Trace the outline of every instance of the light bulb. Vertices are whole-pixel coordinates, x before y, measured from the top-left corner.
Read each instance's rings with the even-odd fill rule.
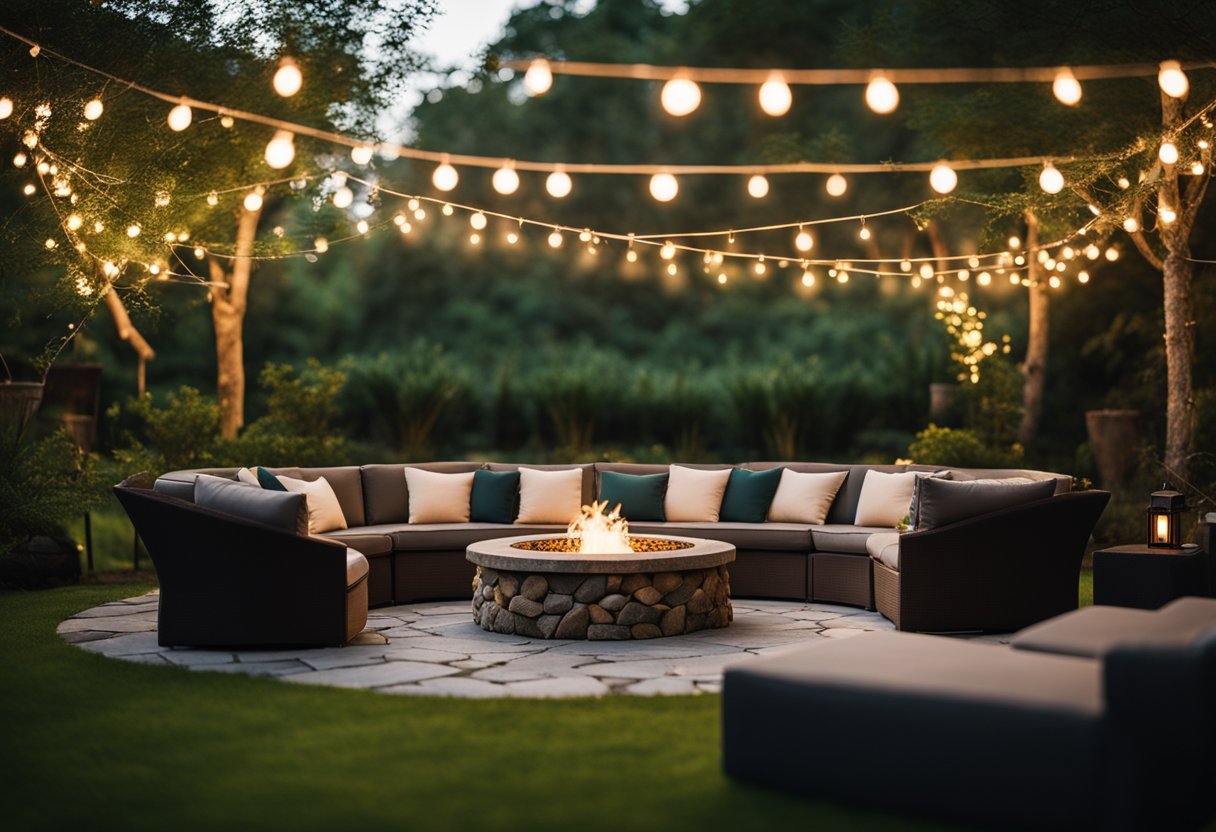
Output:
[[[719,273],[717,276],[717,282],[721,285],[725,285],[728,280],[726,273]]]
[[[11,99],[7,97],[0,97],[0,119],[5,119],[12,115],[13,109],[13,103]]]
[[[1178,61],[1169,60],[1161,62],[1159,69],[1158,80],[1161,89],[1168,95],[1174,98],[1182,98],[1186,96],[1189,90],[1189,82]]]
[[[650,178],[649,189],[652,197],[659,202],[670,202],[678,195],[679,187],[676,177],[669,173],[657,173]]]
[[[1194,161],[1191,166],[1191,173],[1198,176],[1203,174],[1205,170],[1203,163],[1199,161]]]
[[[36,191],[36,187],[31,183],[27,183],[23,188],[24,195],[28,196],[32,196]]]
[[[753,266],[754,271],[757,276],[762,276],[767,272],[767,267],[762,256]]]
[[[196,259],[202,260],[205,256],[205,250],[201,247],[196,247],[193,249],[193,253]]]
[[[278,131],[266,146],[264,156],[267,165],[273,169],[281,169],[290,165],[294,159],[295,151],[293,134],[288,131]]]
[[[934,270],[932,265],[928,263],[923,263],[919,269],[919,275],[923,278],[927,279],[932,278],[934,274]]]
[[[1039,183],[1042,190],[1049,194],[1055,194],[1060,192],[1063,188],[1065,183],[1062,174],[1050,163],[1046,163],[1041,172],[1039,178]]]
[[[638,256],[636,251],[630,248],[626,253],[626,260],[631,263],[637,262]]]
[[[324,253],[328,251],[329,247],[329,241],[324,237],[316,237],[313,242],[316,253]]]
[[[13,158],[13,165],[18,168],[23,167],[26,163],[28,159],[27,155],[22,152],[18,152]]]
[[[899,103],[899,94],[895,85],[888,79],[880,74],[872,78],[865,89],[865,100],[870,109],[877,114],[889,114],[897,108]]]
[[[1085,250],[1086,257],[1090,260],[1097,260],[1101,253],[1101,251],[1096,244],[1090,244]]]
[[[870,229],[863,225],[862,225],[858,232],[858,236],[860,240],[865,241],[869,240],[872,235]]]
[[[488,220],[485,214],[479,211],[472,214],[469,221],[472,228],[476,230],[482,230],[486,228]]]
[[[660,250],[660,257],[665,260],[670,260],[675,256],[676,249],[673,243],[666,241]]]
[[[102,114],[104,110],[103,102],[99,99],[95,98],[85,104],[83,110],[83,114],[86,119],[92,121],[98,119]]]
[[[255,212],[261,209],[263,204],[263,196],[256,190],[249,193],[244,197],[243,204],[246,211]]]
[[[1163,164],[1170,165],[1177,163],[1179,156],[1179,152],[1177,146],[1171,141],[1163,141],[1159,149],[1159,159]]]
[[[481,235],[475,232],[470,234],[469,239],[470,245],[475,246],[479,245],[481,241]]]
[[[1088,272],[1083,270],[1077,274],[1077,278],[1078,282],[1084,284],[1089,282],[1090,276]]]
[[[82,225],[83,221],[79,214],[74,213],[68,216],[66,220],[67,229],[74,231],[79,229]]]
[[[1117,248],[1113,247],[1108,247],[1105,252],[1105,257],[1108,261],[1113,262],[1118,260],[1119,256],[1119,252]]]
[[[399,227],[405,223],[406,219],[404,215],[400,213],[395,213],[392,219],[393,223]]]
[[[358,233],[363,235],[367,234],[370,228],[369,224],[366,220],[360,219],[356,224],[356,229]]]
[[[298,93],[302,86],[303,79],[301,70],[294,60],[289,57],[283,57],[272,79],[272,85],[275,92],[282,97],[290,97]]]
[[[1054,289],[1060,288],[1061,284],[1060,277],[1053,275],[1049,279],[1049,286]]]
[[[1122,224],[1123,229],[1129,233],[1136,233],[1139,229],[1139,225],[1137,220],[1133,217],[1127,217]]]
[[[905,259],[900,262],[899,267],[902,272],[907,273],[911,271],[912,265],[910,261]]]
[[[991,280],[991,275],[989,272],[985,271],[980,273],[977,277],[977,282],[979,285],[986,286],[990,284]]]
[[[218,195],[215,191],[211,191],[206,197],[206,201],[209,206],[213,206],[217,205],[219,200]]]
[[[550,173],[546,180],[546,189],[549,195],[554,198],[560,199],[569,195],[572,189],[572,181],[569,175],[563,171],[559,170]]]
[[[519,239],[519,234],[515,231],[510,231],[505,235],[506,242],[510,245],[514,245],[518,243]]]
[[[132,224],[127,227],[126,231],[128,238],[134,238],[139,236],[141,232],[141,227],[137,224]]]
[[[505,165],[494,172],[492,179],[492,185],[495,191],[504,195],[509,195],[514,193],[518,189],[520,182],[519,177],[514,168],[508,165]]]
[[[26,131],[22,138],[22,142],[27,148],[32,149],[38,145],[38,134],[32,131]]]
[[[1062,68],[1057,72],[1052,85],[1053,94],[1062,103],[1068,106],[1075,106],[1082,99],[1082,87],[1070,68]]]
[[[350,206],[353,202],[353,191],[345,185],[340,187],[334,192],[332,200],[335,207],[340,209],[344,209]]]
[[[445,216],[452,216],[454,212],[454,207],[450,204],[444,204],[441,209],[441,213]]]
[[[792,104],[792,94],[781,73],[773,72],[759,89],[758,97],[761,109],[767,114],[774,117],[785,115],[789,110]]]
[[[1119,177],[1117,181],[1118,186],[1122,189],[1126,189],[1130,187],[1130,181],[1125,177]]]
[[[524,77],[524,87],[531,96],[540,96],[549,91],[553,82],[552,72],[548,60],[541,58],[537,58],[530,63]]]
[[[220,120],[221,126],[225,128],[225,129],[229,129],[233,127],[235,123],[235,119],[231,116],[223,115]]]
[[[676,276],[678,272],[678,268],[675,263],[671,263],[666,267],[666,271],[669,276]]]
[[[765,198],[769,191],[769,183],[766,177],[759,174],[750,177],[747,184],[747,190],[750,196],[757,199]]]
[[[350,154],[353,163],[359,166],[365,166],[370,162],[373,156],[373,149],[372,145],[362,144],[351,147]]]
[[[689,115],[699,107],[702,95],[699,86],[689,78],[674,78],[666,82],[661,92],[661,104],[665,111],[671,115],[681,117]]]
[[[1162,223],[1168,225],[1176,221],[1177,218],[1176,213],[1173,209],[1165,206],[1160,206],[1158,212],[1159,218]]]
[[[555,249],[561,247],[563,240],[561,233],[555,228],[548,237],[548,242],[551,247]]]
[[[435,187],[442,191],[450,191],[455,188],[459,180],[459,175],[455,168],[445,161],[436,167],[432,175],[432,181]]]
[[[192,121],[192,110],[188,105],[181,103],[171,109],[167,118],[168,126],[174,131],[179,132],[183,131],[189,127]]]
[[[940,163],[934,166],[930,173],[930,184],[933,190],[940,194],[947,194],[951,192],[956,188],[958,180],[957,173],[948,165],[944,163]]]
[[[795,238],[794,243],[796,249],[803,252],[810,251],[814,245],[814,238],[810,233],[802,229],[800,229]]]
[[[838,173],[830,175],[826,182],[826,190],[829,196],[836,197],[843,196],[847,190],[848,186],[847,179],[842,175]]]
[[[801,282],[804,287],[812,287],[815,282],[814,274],[809,269],[804,271],[801,277]]]

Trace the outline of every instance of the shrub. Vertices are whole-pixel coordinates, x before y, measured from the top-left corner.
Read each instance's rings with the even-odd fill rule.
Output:
[[[38,439],[30,433],[18,436],[12,425],[5,425],[0,441],[0,555],[32,535],[58,535],[68,519],[88,511],[99,502],[100,488],[94,457],[81,452],[66,429],[62,427]]]
[[[1015,465],[1021,460],[1021,447],[1014,444],[1009,450],[1003,450],[986,445],[975,432],[964,429],[954,429],[931,424],[917,435],[916,439],[908,448],[908,457],[917,463],[953,467],[1006,467]]]

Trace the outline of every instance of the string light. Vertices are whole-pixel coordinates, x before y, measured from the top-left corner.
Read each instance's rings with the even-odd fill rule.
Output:
[[[333,205],[339,209],[346,209],[353,203],[354,195],[352,190],[347,185],[342,185],[335,190],[332,199]]]
[[[895,85],[880,72],[872,78],[867,85],[865,92],[865,101],[869,108],[877,114],[888,114],[897,109],[899,102],[899,93]]]
[[[1077,275],[1077,279],[1079,283],[1084,284],[1088,283],[1090,279],[1090,275],[1087,271],[1081,270]]]
[[[1196,176],[1204,174],[1205,168],[1202,162],[1197,160],[1191,164],[1191,173]]]
[[[861,221],[861,225],[858,232],[858,238],[863,241],[868,241],[872,237],[870,229],[866,227],[864,217]]]
[[[674,244],[668,241],[660,248],[660,257],[665,260],[670,260],[674,257],[676,250]]]
[[[1129,233],[1136,233],[1139,229],[1139,222],[1133,217],[1128,217],[1123,221],[1122,226],[1125,231]]]
[[[169,113],[167,118],[167,122],[170,129],[176,132],[181,132],[188,128],[192,121],[192,111],[190,107],[184,103],[180,103],[172,108]]]
[[[774,117],[784,116],[792,106],[792,93],[780,72],[774,72],[761,86],[758,93],[760,107],[767,114]]]
[[[1189,82],[1187,77],[1178,61],[1168,60],[1160,63],[1158,75],[1158,82],[1161,89],[1168,95],[1174,98],[1184,98],[1189,92]]]
[[[749,195],[756,199],[764,198],[769,192],[770,188],[768,180],[764,175],[756,174],[750,177],[747,183],[747,190]]]
[[[801,276],[801,282],[803,286],[808,288],[813,286],[815,283],[815,277],[813,273],[810,269],[805,269]]]
[[[930,173],[930,184],[932,189],[939,194],[947,194],[951,192],[956,188],[958,180],[957,173],[947,164],[943,162],[935,166]]]
[[[206,200],[207,204],[213,207],[217,205],[219,200],[217,192],[213,191],[207,194]]]
[[[991,274],[986,271],[980,273],[977,277],[977,284],[984,286],[988,286],[991,282]]]
[[[551,247],[555,249],[561,247],[563,242],[563,237],[560,231],[555,227],[548,237],[548,242]]]
[[[545,94],[552,87],[553,77],[549,62],[543,58],[536,58],[529,64],[524,76],[524,87],[530,96],[539,96]]]
[[[1158,155],[1161,162],[1166,165],[1174,165],[1179,160],[1179,152],[1177,147],[1172,141],[1166,140],[1160,146]]]
[[[365,220],[361,219],[356,224],[356,229],[360,235],[366,235],[370,229],[369,223]]]
[[[329,249],[329,242],[325,237],[321,236],[314,239],[313,244],[314,250],[318,253],[326,253]]]
[[[481,241],[481,235],[475,232],[469,235],[469,242],[471,246],[478,246]]]
[[[36,192],[36,188],[31,182],[23,187],[23,194],[27,196],[31,196]]]
[[[679,187],[676,177],[669,173],[656,173],[650,178],[649,187],[650,193],[655,200],[665,203],[673,200],[678,195]]]
[[[1082,87],[1070,68],[1061,68],[1053,81],[1052,88],[1053,93],[1060,102],[1068,106],[1074,106],[1079,103],[1082,97]]]
[[[32,131],[28,131],[23,135],[22,142],[27,148],[32,149],[38,145],[38,135]]]
[[[432,175],[432,183],[438,190],[446,192],[452,190],[457,186],[459,179],[459,174],[449,162],[445,161],[436,167]]]
[[[135,238],[139,236],[142,230],[138,224],[131,224],[126,228],[126,233],[129,238]]]
[[[502,167],[495,171],[492,177],[492,185],[495,191],[503,195],[509,195],[514,193],[518,190],[520,183],[519,177],[511,163],[507,163]]]
[[[13,103],[11,99],[7,97],[0,97],[0,120],[6,119],[11,116],[13,109]]]
[[[66,218],[66,226],[70,231],[75,231],[82,227],[83,221],[79,214],[73,213]]]
[[[682,77],[678,77],[667,81],[662,89],[660,98],[663,109],[672,116],[681,117],[687,116],[696,110],[700,105],[702,96],[699,86],[692,80]]]
[[[441,213],[445,216],[452,216],[455,210],[453,206],[449,203],[445,203],[441,209]]]
[[[1169,225],[1176,221],[1176,212],[1171,208],[1164,205],[1160,205],[1158,211],[1158,216],[1162,224]]]
[[[278,131],[266,146],[264,157],[267,165],[273,169],[283,169],[290,165],[295,158],[294,135],[287,131]]]
[[[767,268],[763,255],[761,255],[755,263],[753,267],[755,273],[758,277],[765,275]]]
[[[479,211],[471,214],[469,221],[471,227],[476,230],[483,230],[487,225],[487,218],[485,214]]]
[[[912,265],[910,261],[905,259],[899,263],[899,267],[901,272],[908,273],[911,271]]]
[[[28,159],[27,155],[22,152],[18,152],[13,158],[12,162],[15,167],[20,168],[24,166]]]
[[[551,197],[558,199],[564,198],[570,194],[572,190],[572,181],[570,176],[560,169],[549,174],[546,180],[546,190]]]
[[[800,227],[794,241],[795,248],[799,251],[803,252],[810,251],[814,245],[814,239],[812,235],[804,229]]]
[[[303,78],[302,73],[297,63],[291,57],[283,57],[272,79],[272,85],[275,92],[282,97],[291,97],[297,94],[302,87]]]
[[[508,232],[505,236],[506,242],[510,245],[514,245],[518,243],[519,239],[519,234],[513,230]]]
[[[1130,181],[1125,177],[1118,177],[1117,183],[1118,187],[1125,190],[1130,187]]]
[[[1039,185],[1044,192],[1050,194],[1055,194],[1060,192],[1063,188],[1065,183],[1063,175],[1049,162],[1044,164],[1044,166],[1039,176]]]
[[[1108,261],[1113,262],[1117,261],[1119,258],[1119,250],[1113,246],[1106,249],[1105,253],[1105,257]]]
[[[350,156],[354,164],[360,166],[365,166],[371,162],[374,152],[373,147],[368,144],[360,144],[351,148],[350,152]]]
[[[262,189],[259,188],[246,194],[243,200],[243,206],[246,211],[251,212],[259,211],[263,205]]]
[[[99,98],[94,98],[86,103],[83,108],[83,114],[85,118],[90,121],[95,121],[103,114],[104,108],[103,102]]]

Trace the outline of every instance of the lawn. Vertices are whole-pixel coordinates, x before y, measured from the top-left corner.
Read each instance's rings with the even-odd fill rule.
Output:
[[[293,829],[691,829],[768,827],[874,830],[938,828],[885,815],[800,800],[730,782],[720,772],[719,697],[710,695],[674,698],[537,701],[431,699],[299,686],[270,680],[140,665],[92,655],[59,640],[56,623],[84,608],[146,591],[147,584],[84,585],[42,592],[0,594],[0,739],[0,793],[6,829]],[[807,748],[808,765],[831,765]]]

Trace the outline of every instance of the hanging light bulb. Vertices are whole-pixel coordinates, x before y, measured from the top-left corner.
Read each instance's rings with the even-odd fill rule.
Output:
[[[1191,164],[1191,173],[1196,176],[1204,174],[1205,168],[1202,162],[1197,160]]]
[[[977,277],[977,284],[984,286],[988,286],[991,282],[991,274],[986,271],[980,273]]]
[[[806,288],[812,287],[815,283],[815,277],[812,271],[808,268],[803,271],[801,278],[801,284]]]
[[[282,57],[272,79],[272,85],[275,92],[282,97],[291,97],[298,93],[302,86],[303,76],[298,64],[290,57]]]
[[[1117,181],[1118,186],[1122,189],[1126,189],[1130,187],[1130,181],[1125,177],[1119,177]]]
[[[1161,89],[1168,95],[1174,98],[1184,98],[1189,92],[1189,82],[1187,77],[1178,61],[1169,60],[1161,62],[1159,68],[1158,81]]]
[[[441,209],[441,213],[445,216],[452,216],[454,212],[454,207],[450,204],[445,203]]]
[[[919,269],[919,276],[925,279],[933,278],[934,274],[934,269],[932,265],[926,262],[921,265]]]
[[[1125,231],[1129,233],[1136,233],[1139,229],[1139,222],[1133,217],[1128,217],[1123,221],[1122,226]]]
[[[663,109],[672,116],[681,117],[689,115],[699,107],[702,95],[699,86],[689,78],[678,77],[667,81],[662,89],[660,98]]]
[[[475,230],[483,230],[487,225],[488,220],[485,214],[479,211],[474,213],[470,217],[470,226]]]
[[[551,247],[555,249],[561,247],[563,240],[562,233],[555,227],[548,237],[548,242]]]
[[[1042,190],[1049,194],[1055,194],[1060,192],[1063,188],[1065,183],[1064,178],[1060,172],[1050,162],[1046,162],[1039,176],[1039,183]]]
[[[669,241],[664,243],[660,250],[660,257],[665,260],[671,260],[674,256],[676,252],[675,245]]]
[[[552,87],[553,77],[549,62],[543,58],[537,58],[530,63],[524,77],[524,87],[530,96],[539,96],[545,94]]]
[[[626,260],[631,263],[635,263],[638,259],[638,255],[636,251],[632,249],[628,249],[626,253]]]
[[[652,197],[659,202],[670,202],[678,195],[679,186],[675,176],[666,172],[654,174],[650,179],[649,188]]]
[[[293,134],[288,131],[278,131],[266,146],[264,157],[267,165],[273,169],[281,169],[290,165],[294,159],[295,151]]]
[[[260,188],[246,194],[243,201],[243,205],[246,211],[255,212],[261,209],[263,205],[263,197]]]
[[[947,164],[943,162],[933,167],[930,173],[930,184],[933,190],[940,194],[947,194],[951,192],[956,188],[958,180],[957,173]]]
[[[906,273],[911,272],[912,264],[909,260],[905,259],[900,262],[899,267],[902,272]]]
[[[747,185],[747,190],[750,196],[757,199],[765,198],[769,191],[769,183],[766,177],[759,174],[755,174],[749,178]]]
[[[217,205],[219,200],[217,192],[213,191],[206,196],[206,201],[209,206],[213,206]]]
[[[11,116],[13,109],[13,103],[11,99],[7,97],[0,97],[0,119],[5,119]]]
[[[139,236],[141,232],[141,227],[137,224],[131,224],[126,228],[126,233],[129,238],[134,238]]]
[[[869,82],[865,91],[865,100],[870,109],[877,114],[889,114],[897,108],[899,103],[899,93],[895,85],[882,74],[877,74]]]
[[[28,158],[26,154],[22,152],[18,152],[13,158],[12,160],[14,167],[20,168],[24,166],[28,160]]]
[[[172,108],[169,113],[167,119],[168,126],[174,131],[179,132],[183,131],[189,127],[192,121],[192,111],[190,107],[184,103],[180,103]]]
[[[79,229],[83,225],[83,221],[80,215],[73,213],[66,218],[66,225],[68,229],[74,231]]]
[[[774,71],[759,89],[758,97],[761,109],[770,116],[777,117],[785,115],[792,106],[792,92],[781,74]]]
[[[319,236],[313,240],[315,253],[324,253],[328,251],[329,247],[329,242],[325,237]]]
[[[506,163],[500,168],[496,170],[492,177],[492,185],[496,192],[503,195],[509,195],[514,193],[518,189],[520,182],[519,176],[515,170],[512,163]]]
[[[510,245],[516,245],[520,239],[518,232],[513,230],[508,232],[505,236],[506,242]]]
[[[369,223],[365,220],[361,219],[356,224],[356,229],[360,235],[365,235],[369,232],[370,227]]]
[[[1162,142],[1159,149],[1159,158],[1162,163],[1166,165],[1172,165],[1178,162],[1179,156],[1179,152],[1177,146],[1171,141],[1167,140]]]
[[[828,195],[834,197],[839,197],[844,195],[848,187],[847,179],[839,173],[835,173],[828,177],[825,186]]]
[[[353,163],[359,166],[364,166],[370,163],[373,156],[373,147],[368,144],[362,144],[351,147],[350,154]]]
[[[1091,243],[1085,250],[1086,257],[1090,260],[1097,260],[1101,253],[1101,251],[1097,245]]]
[[[546,180],[546,190],[551,197],[559,199],[566,197],[572,192],[572,181],[570,176],[560,169],[549,174]]]
[[[1118,249],[1112,246],[1106,249],[1105,253],[1105,257],[1108,261],[1112,262],[1117,261],[1119,257],[1119,253]]]
[[[1083,271],[1078,272],[1077,277],[1078,282],[1084,284],[1089,282],[1090,276],[1087,271],[1081,270]]]
[[[1162,204],[1158,210],[1158,216],[1162,224],[1169,225],[1176,221],[1177,217],[1176,212],[1171,208]]]
[[[354,195],[352,190],[347,185],[343,185],[336,189],[332,197],[333,205],[339,209],[344,209],[349,207],[353,202]]]
[[[863,220],[860,228],[858,234],[859,239],[863,241],[868,241],[872,235],[870,229],[866,227]]]
[[[455,168],[448,161],[443,161],[440,165],[436,167],[432,175],[432,183],[438,190],[445,191],[451,191],[457,186],[459,179],[459,175]]]
[[[1053,81],[1052,88],[1053,93],[1060,102],[1068,106],[1075,106],[1082,99],[1082,87],[1070,68],[1061,68],[1057,73]]]
[[[83,114],[86,119],[90,121],[95,121],[103,114],[104,108],[103,102],[99,98],[94,98],[85,104],[83,110]]]
[[[814,239],[812,235],[804,229],[800,227],[798,232],[794,240],[795,248],[799,251],[803,252],[810,251],[814,245]]]
[[[755,273],[758,277],[766,274],[767,268],[764,258],[762,254],[755,263],[753,267]]]

